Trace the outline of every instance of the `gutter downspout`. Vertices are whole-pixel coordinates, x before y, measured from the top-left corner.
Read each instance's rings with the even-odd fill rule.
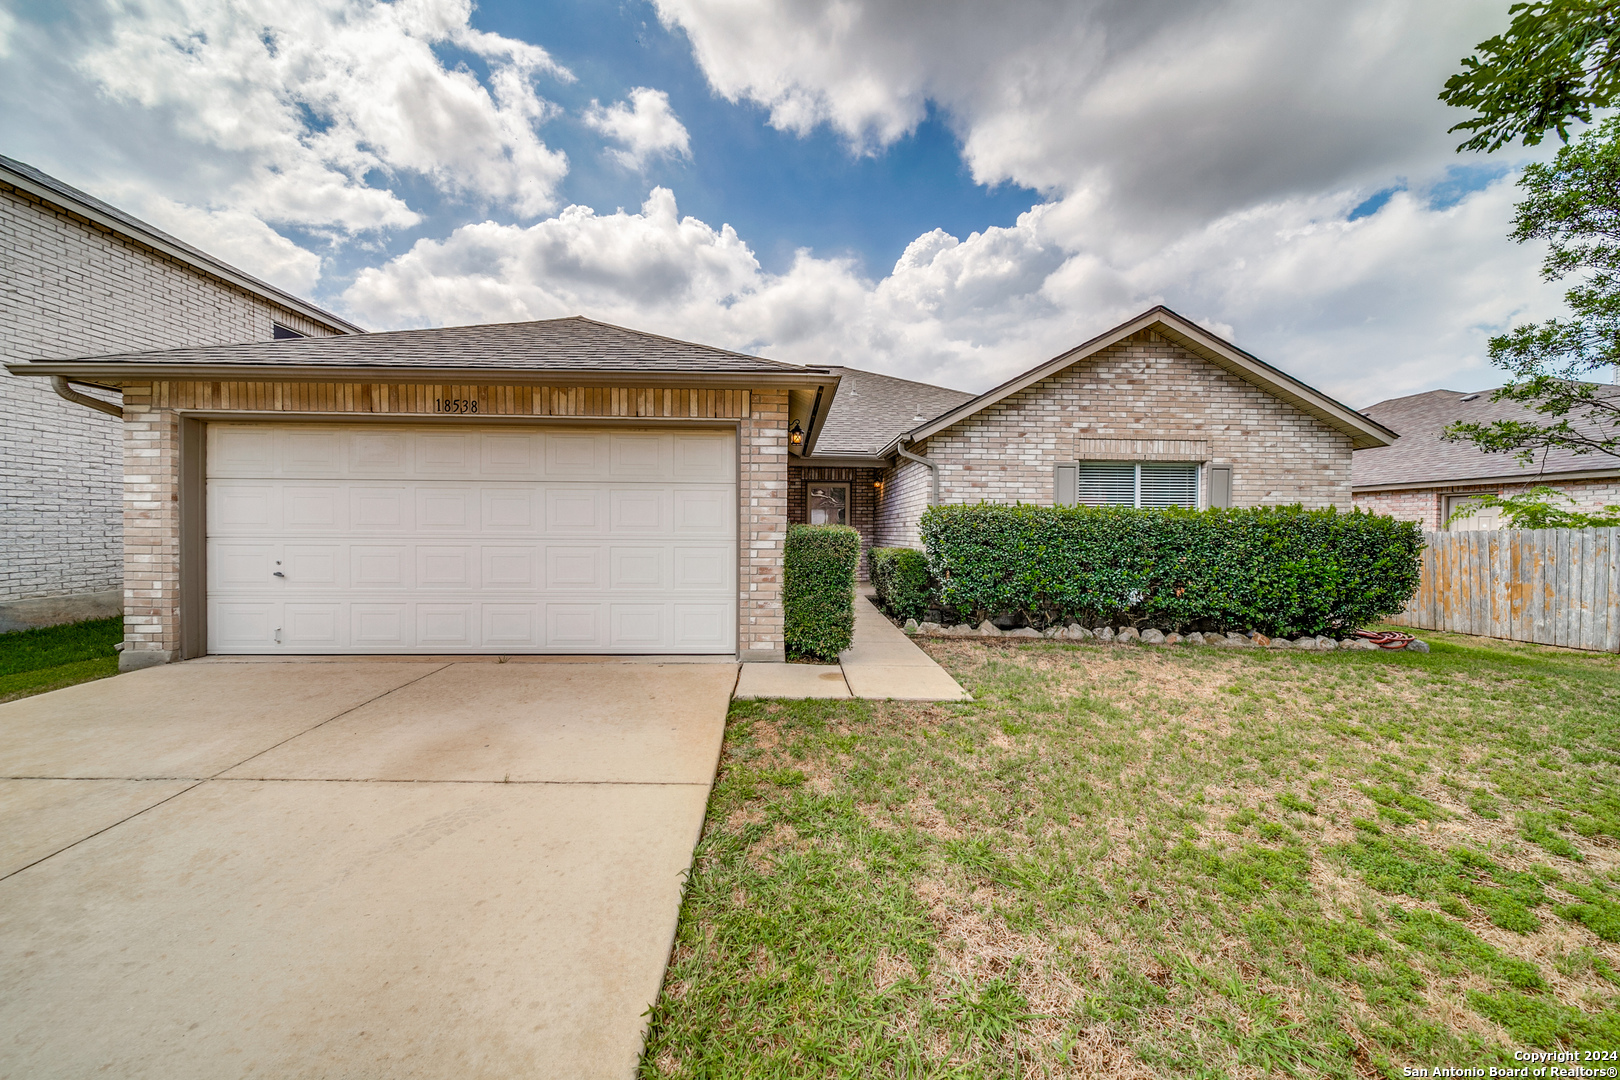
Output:
[[[901,458],[921,464],[930,470],[931,478],[931,493],[928,505],[939,505],[939,471],[938,464],[924,456],[910,453],[905,449],[905,445],[911,442],[910,436],[902,436],[901,440],[895,445],[896,452]]]
[[[56,394],[66,400],[122,419],[124,409],[119,405],[77,392],[70,387],[68,379],[63,376],[51,376],[51,385]]]

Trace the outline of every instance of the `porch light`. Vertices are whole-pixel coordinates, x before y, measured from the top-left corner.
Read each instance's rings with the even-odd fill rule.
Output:
[[[803,444],[804,435],[798,420],[794,420],[788,432],[788,437],[791,445],[797,446]]]

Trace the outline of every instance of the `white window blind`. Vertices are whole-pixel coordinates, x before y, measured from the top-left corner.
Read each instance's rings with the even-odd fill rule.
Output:
[[[1198,504],[1198,466],[1194,464],[1147,462],[1143,463],[1083,461],[1078,463],[1077,500],[1078,504],[1098,506],[1117,505],[1150,508],[1182,507],[1195,508]]]
[[[1135,466],[1129,463],[1081,461],[1079,465],[1078,484],[1078,502],[1083,505],[1135,505],[1136,477]]]
[[[1142,463],[1139,467],[1139,506],[1145,508],[1196,507],[1198,500],[1198,470],[1196,465],[1152,463]]]

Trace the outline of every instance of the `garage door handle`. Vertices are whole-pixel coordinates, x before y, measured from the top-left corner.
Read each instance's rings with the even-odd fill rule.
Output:
[[[273,576],[280,578],[284,578],[285,576],[283,572],[277,571],[278,572],[273,572]]]

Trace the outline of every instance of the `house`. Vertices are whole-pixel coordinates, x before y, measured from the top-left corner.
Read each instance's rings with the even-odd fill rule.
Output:
[[[359,327],[220,261],[24,163],[0,156],[0,361],[8,362],[184,346],[361,332]],[[123,438],[116,392],[0,376],[0,572],[0,631],[119,613],[123,596]],[[61,393],[85,395],[99,402],[102,412],[64,399]]]
[[[9,364],[11,372],[117,387],[124,401],[125,670],[210,653],[721,653],[763,660],[783,657],[782,571],[791,426],[804,447],[813,447],[821,425],[813,403],[834,398],[838,375],[573,318],[532,322],[252,343]]]
[[[812,521],[819,502],[848,505],[847,522],[862,532],[863,545],[920,547],[917,524],[929,504],[972,502],[1209,507],[1301,504],[1351,509],[1351,454],[1363,448],[1388,445],[1396,436],[1386,428],[1163,307],[1157,307],[978,396],[842,369],[845,378],[814,454],[790,466],[789,512],[793,521]]]
[[[1620,461],[1602,454],[1576,455],[1566,450],[1550,450],[1528,465],[1509,454],[1486,454],[1471,443],[1444,442],[1439,436],[1451,423],[1508,420],[1547,423],[1547,418],[1514,401],[1491,402],[1492,390],[1468,393],[1437,390],[1379,402],[1366,410],[1366,415],[1401,435],[1397,446],[1357,449],[1353,462],[1353,493],[1356,507],[1419,523],[1427,530],[1472,530],[1501,528],[1500,512],[1491,507],[1447,525],[1454,511],[1482,495],[1520,492],[1545,483],[1573,498],[1575,509],[1593,510],[1620,502]],[[1599,393],[1620,397],[1620,387],[1600,386]]]
[[[846,368],[801,367],[577,318],[9,362],[12,373],[114,388],[123,395],[126,669],[211,653],[710,653],[762,660],[783,658],[782,551],[790,520],[851,523],[867,544],[917,544],[917,520],[929,502],[1008,501],[1187,506],[1299,503],[1349,508],[1351,451],[1393,439],[1386,429],[1160,307],[978,396]]]

